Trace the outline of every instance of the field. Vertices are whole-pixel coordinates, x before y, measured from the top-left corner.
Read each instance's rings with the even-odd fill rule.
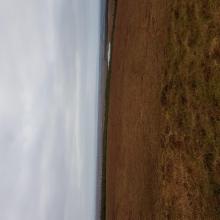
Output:
[[[168,42],[166,50],[167,65],[163,77],[161,95],[161,103],[163,111],[163,127],[161,131],[161,143],[162,153],[160,161],[160,173],[161,193],[159,206],[161,211],[158,219],[220,219],[220,106],[220,0],[171,0],[169,7],[170,13],[168,31]]]
[[[109,39],[112,44],[112,56],[108,82],[110,86],[107,95],[108,109],[106,113],[107,118],[106,133],[107,137],[106,188],[106,220],[113,220],[215,220],[220,219],[220,0],[132,0],[109,0]]]
[[[144,0],[119,0],[115,5],[117,9],[110,10],[116,14],[113,20],[112,46],[112,59],[109,73],[110,77],[109,81],[110,85],[108,108],[107,139],[107,159],[106,200],[106,220],[126,220],[155,219],[155,209],[158,196],[158,160],[160,145],[160,99],[160,87],[161,77],[163,73],[164,59],[164,53],[166,32],[165,1],[161,0],[157,1],[153,0],[148,1]]]

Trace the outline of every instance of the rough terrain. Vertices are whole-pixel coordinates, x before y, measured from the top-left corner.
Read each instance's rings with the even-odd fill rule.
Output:
[[[159,219],[214,220],[220,219],[220,0],[171,0],[169,7],[169,19],[168,40],[166,48],[166,67],[163,77],[162,83],[161,96],[163,127],[161,127],[161,136],[160,177],[161,193],[160,191]]]

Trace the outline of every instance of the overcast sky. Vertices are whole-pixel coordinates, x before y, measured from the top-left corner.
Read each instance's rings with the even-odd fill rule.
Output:
[[[97,116],[99,64],[98,58],[99,54],[99,38],[100,0],[0,0],[0,220],[94,220],[95,216],[97,133]]]

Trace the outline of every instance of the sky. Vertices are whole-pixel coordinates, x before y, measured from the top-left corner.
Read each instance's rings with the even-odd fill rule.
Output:
[[[100,0],[0,0],[0,220],[95,220],[96,201],[97,147],[99,68],[100,20]]]

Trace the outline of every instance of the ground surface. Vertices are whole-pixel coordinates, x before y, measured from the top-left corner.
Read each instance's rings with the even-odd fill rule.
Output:
[[[220,220],[220,0],[153,0],[118,0],[115,8],[114,1],[110,1],[109,14],[109,40],[113,41],[112,60],[110,70],[110,86],[108,115],[107,150],[107,173],[106,214],[107,220],[149,220],[204,220]]]
[[[155,205],[157,198],[157,173],[158,153],[160,142],[159,134],[160,118],[160,84],[164,61],[164,46],[166,34],[166,9],[165,0],[119,0],[117,4],[116,18],[114,28],[111,69],[109,110],[108,117],[107,154],[107,205],[106,214],[108,220],[147,219],[154,219],[155,211]]]
[[[161,137],[160,182],[161,186],[160,203],[160,219],[184,219],[188,220],[195,219],[215,220],[220,219],[220,0],[171,0],[169,7],[169,18],[168,43],[166,49],[166,69],[163,75],[163,80],[161,93],[161,97],[163,125],[161,129]]]

